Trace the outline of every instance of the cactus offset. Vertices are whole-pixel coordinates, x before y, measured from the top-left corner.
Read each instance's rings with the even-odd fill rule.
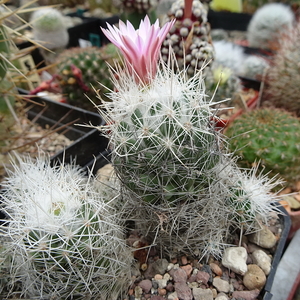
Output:
[[[100,48],[93,47],[83,48],[74,48],[66,50],[57,58],[58,67],[57,74],[61,77],[60,84],[62,89],[62,93],[70,104],[87,109],[93,109],[94,105],[89,100],[86,95],[94,101],[96,95],[93,88],[101,90],[102,97],[107,100],[105,97],[105,92],[114,87],[111,82],[109,68],[107,63],[112,64],[114,59],[118,59],[118,53],[115,46],[113,44],[109,44]],[[99,81],[102,85],[100,86]]]
[[[82,299],[117,299],[128,287],[130,280],[130,274],[131,254],[123,239],[123,230],[117,222],[118,218],[111,206],[113,198],[105,199],[100,194],[93,191],[93,187],[90,182],[91,178],[87,179],[78,168],[73,165],[50,167],[50,160],[40,157],[35,161],[29,158],[20,159],[3,184],[5,191],[2,195],[3,211],[8,217],[6,226],[1,226],[1,237],[7,238],[6,247],[6,260],[12,259],[9,267],[12,290],[21,284],[20,295],[32,298]]]
[[[270,176],[274,176],[278,174],[289,183],[293,183],[300,179],[300,158],[299,154],[300,146],[300,120],[286,112],[276,109],[262,108],[244,114],[235,120],[227,130],[226,134],[230,139],[230,146],[231,150],[236,151],[241,157],[238,163],[243,167],[249,167],[254,164],[260,162],[259,169],[265,173],[270,172]]]
[[[192,76],[195,74],[195,70],[203,68],[203,63],[209,63],[214,57],[214,50],[210,34],[210,25],[207,21],[207,10],[201,2],[197,0],[192,1],[191,11],[189,12],[185,5],[184,0],[176,0],[173,4],[168,15],[168,19],[172,19],[176,18],[176,22],[171,29],[164,42],[161,51],[164,61],[167,62],[169,55],[170,45],[176,56],[179,69],[188,68],[187,75]]]

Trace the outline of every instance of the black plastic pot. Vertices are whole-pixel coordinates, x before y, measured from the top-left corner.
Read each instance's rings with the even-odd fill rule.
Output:
[[[251,14],[243,13],[236,13],[224,11],[215,11],[211,9],[208,12],[208,21],[210,24],[212,29],[236,30],[239,31],[246,31],[249,23],[252,16]]]
[[[262,297],[263,300],[271,300],[273,295],[272,295],[271,291],[278,265],[284,252],[288,237],[291,225],[291,221],[290,217],[284,207],[280,204],[278,204],[278,209],[281,211],[280,218],[281,221],[283,226],[280,238],[277,245],[276,250],[274,254],[270,272],[267,278],[267,280],[264,288],[261,293]]]
[[[27,114],[29,119],[33,120],[43,127],[50,126],[48,127],[62,128],[57,132],[62,132],[66,137],[73,141],[73,143],[64,149],[55,154],[51,159],[52,164],[63,161],[68,162],[75,160],[78,165],[84,168],[91,168],[95,161],[98,167],[93,171],[95,171],[105,164],[104,160],[101,164],[99,159],[108,155],[107,147],[108,141],[101,133],[98,129],[89,127],[81,126],[82,125],[89,125],[100,126],[106,124],[99,114],[88,111],[66,104],[54,101],[45,97],[33,97],[32,99],[35,103],[28,102],[28,110]],[[28,95],[27,91],[19,89],[19,93],[22,95]]]

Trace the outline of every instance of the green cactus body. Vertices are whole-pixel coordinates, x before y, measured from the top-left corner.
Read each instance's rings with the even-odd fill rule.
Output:
[[[207,20],[207,11],[203,4],[199,1],[193,1],[191,15],[190,19],[184,16],[184,0],[176,0],[173,4],[168,15],[168,19],[176,18],[176,22],[163,43],[161,50],[162,56],[165,62],[167,62],[169,58],[170,44],[176,56],[179,69],[188,68],[187,75],[192,76],[195,74],[195,70],[202,68],[204,63],[208,64],[214,57],[214,49],[210,34],[210,26]]]
[[[300,146],[300,121],[287,112],[276,109],[262,108],[244,114],[235,120],[226,131],[226,135],[230,138],[230,149],[242,157],[238,162],[240,166],[247,167],[251,167],[252,165],[260,162],[259,169],[266,173],[270,172],[269,176],[273,176],[277,174],[284,178],[287,182],[292,183],[300,179],[300,158],[299,154]]]
[[[218,162],[220,136],[216,136],[216,132],[211,121],[213,111],[205,101],[205,97],[201,90],[201,84],[197,80],[186,83],[182,82],[180,76],[174,75],[174,82],[168,80],[165,76],[169,76],[162,71],[157,77],[154,84],[141,90],[132,91],[135,96],[131,100],[130,91],[124,91],[126,96],[120,99],[123,89],[127,90],[126,84],[121,81],[117,87],[118,93],[114,94],[116,98],[114,103],[106,102],[105,109],[108,114],[105,118],[113,118],[108,121],[107,131],[113,145],[113,163],[119,176],[124,184],[135,196],[152,204],[164,204],[169,205],[195,199],[208,185],[209,180],[208,171]],[[198,93],[189,90],[190,86],[197,86]],[[137,96],[140,100],[137,104],[133,104]]]
[[[57,166],[51,169],[49,161],[39,158],[36,162],[29,158],[20,161],[20,167],[16,166],[4,183],[5,191],[2,196],[3,211],[9,216],[7,226],[2,226],[0,237],[6,239],[6,260],[10,270],[8,281],[12,287],[11,292],[15,289],[25,297],[44,299],[117,299],[128,287],[130,280],[130,266],[132,259],[130,251],[126,246],[121,225],[115,211],[111,206],[112,199],[102,197],[100,193],[94,192],[92,185],[76,166]],[[16,282],[21,286],[19,291]]]
[[[180,202],[193,199],[208,185],[207,170],[212,168],[218,159],[217,152],[217,146],[213,126],[209,124],[210,113],[200,105],[196,108],[189,107],[188,101],[182,94],[182,99],[172,101],[167,108],[154,103],[146,112],[144,107],[135,109],[130,118],[121,121],[116,130],[122,138],[116,142],[115,147],[118,154],[113,161],[121,178],[127,178],[124,182],[134,193],[148,202],[153,203]]]
[[[89,110],[94,109],[94,105],[89,100],[86,95],[96,103],[96,95],[93,87],[97,90],[99,89],[101,97],[105,100],[109,100],[104,94],[113,88],[107,63],[112,64],[114,60],[118,60],[118,53],[115,46],[113,44],[109,44],[101,48],[92,47],[84,48],[74,48],[66,50],[57,58],[58,66],[58,73],[61,78],[60,83],[63,95],[64,95],[69,103],[75,106],[81,107]],[[72,66],[74,66],[80,70],[81,74],[81,79],[76,76],[72,70]],[[100,86],[99,81],[102,85]]]

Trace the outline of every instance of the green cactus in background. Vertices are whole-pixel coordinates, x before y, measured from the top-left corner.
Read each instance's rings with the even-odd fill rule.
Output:
[[[299,84],[300,76],[300,54],[299,50],[300,44],[300,27],[299,23],[296,27],[287,32],[279,38],[280,47],[274,56],[266,74],[265,83],[265,88],[262,95],[262,105],[269,105],[284,109],[300,116],[300,88]]]
[[[10,296],[15,289],[21,296],[42,299],[102,299],[106,300],[117,299],[125,292],[130,282],[130,267],[132,260],[132,255],[124,240],[123,229],[120,225],[118,216],[112,207],[114,200],[118,198],[117,193],[111,193],[113,198],[104,198],[101,193],[95,192],[92,182],[92,178],[87,178],[78,167],[71,165],[50,167],[50,159],[41,156],[35,160],[29,157],[19,158],[3,184],[4,192],[1,196],[2,210],[7,216],[6,224],[0,227],[0,237],[6,248],[2,254],[9,268],[8,280],[11,288],[6,297]]]
[[[176,18],[176,22],[170,31],[162,45],[161,51],[164,61],[167,62],[169,58],[170,45],[176,56],[179,70],[181,70],[186,67],[188,70],[187,75],[191,77],[195,74],[195,70],[203,68],[204,63],[208,64],[214,57],[214,49],[210,34],[210,25],[207,21],[207,11],[204,5],[199,0],[187,1],[192,3],[190,10],[187,7],[184,0],[176,0],[173,4],[168,14],[168,20]]]
[[[300,158],[299,154],[300,148],[300,121],[289,113],[278,109],[262,108],[245,113],[234,121],[226,131],[226,135],[230,138],[230,149],[241,157],[237,164],[243,167],[250,167],[259,163],[258,169],[265,174],[269,173],[270,178],[278,174],[289,184],[293,184],[300,179]]]
[[[86,95],[96,103],[96,94],[93,88],[100,91],[101,96],[106,100],[105,94],[113,87],[110,77],[110,75],[108,63],[112,65],[114,60],[118,60],[119,55],[116,47],[112,44],[109,44],[100,48],[93,47],[81,48],[74,48],[65,50],[57,59],[57,73],[60,77],[60,84],[62,89],[62,93],[70,104],[76,106],[86,109],[91,110],[95,109],[93,104],[89,100]]]

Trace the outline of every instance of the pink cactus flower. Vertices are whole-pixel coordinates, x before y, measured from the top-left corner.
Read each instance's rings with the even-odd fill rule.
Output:
[[[157,66],[161,45],[170,29],[174,25],[175,19],[167,23],[161,28],[159,27],[159,23],[158,19],[152,26],[148,16],[146,16],[140,23],[139,29],[136,30],[128,20],[126,24],[119,20],[119,28],[118,28],[107,23],[108,29],[101,28],[108,39],[120,49],[125,58],[126,63],[130,73],[133,74],[137,83],[149,84],[156,74]]]

